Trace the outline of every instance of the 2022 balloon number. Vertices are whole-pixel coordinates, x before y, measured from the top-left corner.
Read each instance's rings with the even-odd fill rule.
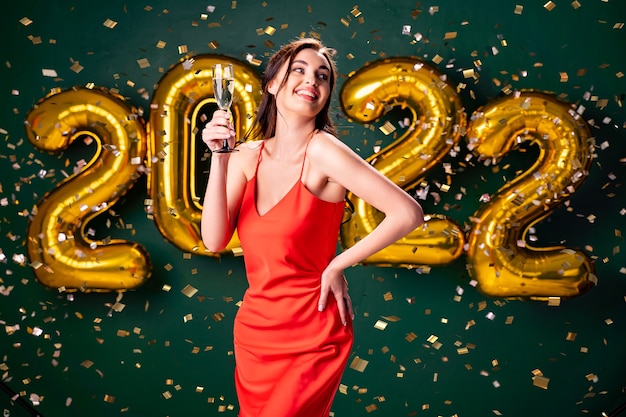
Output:
[[[465,255],[470,276],[477,281],[479,290],[488,296],[536,299],[577,296],[585,292],[595,281],[592,262],[585,253],[565,247],[533,248],[524,239],[529,228],[549,215],[584,182],[592,160],[591,139],[588,126],[571,106],[546,93],[527,91],[494,100],[474,112],[468,120],[456,90],[437,69],[413,58],[394,58],[373,63],[351,74],[340,91],[340,103],[347,118],[356,123],[371,123],[383,117],[391,107],[399,106],[412,112],[411,126],[391,144],[367,159],[381,172],[407,191],[422,181],[464,136],[468,147],[480,160],[498,160],[526,140],[539,147],[539,155],[533,166],[503,187],[472,215],[470,230],[463,230],[452,220],[440,214],[427,215],[428,221],[403,239],[363,261],[369,264],[402,267],[445,265]],[[149,255],[141,245],[124,240],[93,240],[86,226],[91,219],[112,207],[132,186],[144,170],[148,175],[149,209],[161,234],[182,251],[209,256],[220,256],[204,249],[200,236],[201,203],[195,182],[202,169],[196,162],[205,149],[196,149],[195,134],[201,130],[204,109],[214,101],[210,70],[213,62],[232,62],[238,82],[232,111],[238,133],[248,129],[260,97],[260,79],[254,69],[239,61],[216,55],[195,56],[192,67],[182,62],[165,73],[153,95],[147,127],[136,110],[120,97],[102,89],[77,88],[48,95],[29,112],[26,122],[27,137],[35,148],[55,153],[67,147],[77,138],[87,135],[98,143],[97,153],[79,172],[65,180],[40,200],[29,224],[27,248],[31,266],[41,284],[70,291],[121,291],[139,287],[149,278],[152,270]],[[355,210],[341,228],[341,241],[344,249],[356,243],[380,222],[384,215],[351,193],[347,197]],[[225,251],[237,251],[240,243],[235,235]]]

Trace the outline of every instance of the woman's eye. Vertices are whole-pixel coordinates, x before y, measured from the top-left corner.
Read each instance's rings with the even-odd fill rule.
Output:
[[[297,67],[292,69],[294,70],[292,71],[302,73],[304,72],[303,68]]]
[[[328,80],[329,76],[327,75],[329,74],[322,73],[318,74],[318,78],[324,80]]]

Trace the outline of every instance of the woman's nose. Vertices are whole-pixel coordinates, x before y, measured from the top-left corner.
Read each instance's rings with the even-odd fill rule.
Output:
[[[316,85],[317,83],[317,78],[315,74],[309,74],[306,78],[306,82],[312,85]]]

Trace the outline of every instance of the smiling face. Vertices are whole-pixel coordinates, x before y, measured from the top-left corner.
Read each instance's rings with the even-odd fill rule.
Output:
[[[279,112],[284,115],[288,112],[307,117],[314,118],[325,108],[330,97],[331,89],[331,66],[328,60],[322,53],[310,48],[306,48],[298,52],[294,57],[291,63],[285,62],[276,75],[268,84],[268,92],[276,97],[276,103]]]
[[[337,71],[333,58],[335,51],[324,46],[320,40],[312,38],[301,38],[284,46],[271,57],[265,70],[262,81],[262,88],[263,92],[252,127],[246,134],[246,138],[269,138],[275,135],[278,120],[287,116],[314,118],[314,129],[335,134],[330,112],[331,97],[336,83]]]

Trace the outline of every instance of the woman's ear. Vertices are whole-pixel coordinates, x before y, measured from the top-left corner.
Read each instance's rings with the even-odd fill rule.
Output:
[[[272,80],[268,83],[267,88],[268,93],[275,96],[277,92],[277,86],[275,80]]]

